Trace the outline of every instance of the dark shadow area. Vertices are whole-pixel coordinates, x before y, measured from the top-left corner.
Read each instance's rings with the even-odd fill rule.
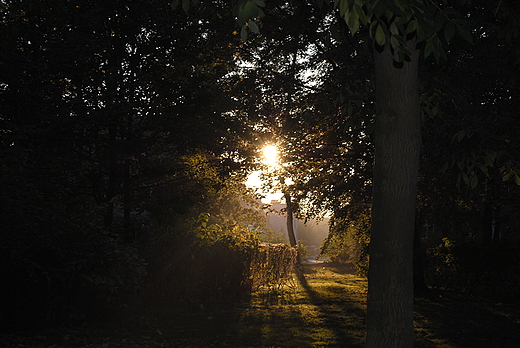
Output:
[[[482,298],[465,296],[457,293],[432,291],[428,296],[419,297],[415,299],[415,315],[416,337],[414,346],[419,347],[469,347],[495,347],[512,348],[520,346],[520,312],[517,304],[498,303]]]

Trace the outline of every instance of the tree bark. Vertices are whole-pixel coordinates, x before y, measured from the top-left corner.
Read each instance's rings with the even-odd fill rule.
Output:
[[[290,244],[291,247],[295,247],[297,244],[297,242],[295,237],[293,221],[293,211],[291,198],[289,193],[284,193],[284,197],[286,201],[287,221],[286,220],[287,230],[288,236]]]
[[[415,295],[425,293],[430,290],[429,289],[425,281],[425,262],[421,242],[421,225],[420,211],[417,209],[416,214],[414,228],[414,235],[413,268],[413,279],[414,293]]]
[[[366,348],[385,347],[405,348],[413,346],[413,247],[417,178],[421,139],[420,128],[420,110],[418,88],[418,64],[419,52],[415,51],[410,60],[401,67],[395,67],[391,51],[388,45],[380,52],[375,52],[376,111],[375,155],[373,187],[372,227],[371,234],[368,297]]]

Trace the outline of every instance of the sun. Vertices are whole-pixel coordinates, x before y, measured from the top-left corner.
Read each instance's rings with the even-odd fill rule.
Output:
[[[262,155],[263,159],[262,162],[266,165],[270,167],[275,167],[278,165],[279,159],[279,153],[278,148],[274,145],[266,145],[262,150]]]

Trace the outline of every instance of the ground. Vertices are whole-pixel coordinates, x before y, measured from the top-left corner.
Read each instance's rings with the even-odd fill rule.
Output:
[[[320,264],[302,264],[302,271],[282,289],[257,293],[248,301],[233,309],[213,311],[201,309],[188,315],[165,313],[155,317],[134,315],[126,318],[121,323],[105,327],[65,329],[48,332],[10,334],[0,337],[0,348],[53,348],[68,347],[101,348],[121,347],[128,348],[182,347],[186,348],[223,347],[363,347],[365,326],[366,290],[366,278],[356,275],[353,268],[326,263]],[[520,304],[497,303],[487,299],[466,296],[448,291],[433,291],[416,299],[415,312],[415,338],[414,347],[425,348],[496,348],[520,348]]]

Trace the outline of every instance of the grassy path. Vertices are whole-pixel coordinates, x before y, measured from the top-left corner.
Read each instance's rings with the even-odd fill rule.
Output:
[[[303,272],[294,282],[294,287],[286,292],[283,296],[271,296],[259,294],[253,298],[250,306],[245,308],[240,314],[234,329],[234,341],[241,346],[252,347],[362,347],[364,338],[366,295],[366,280],[351,273],[348,268],[317,265],[303,265]]]
[[[250,305],[242,310],[232,327],[230,342],[241,347],[363,347],[365,328],[366,292],[367,286],[366,279],[355,275],[351,269],[323,264],[303,265],[303,273],[295,283],[294,289],[288,292],[282,297],[255,296]],[[454,293],[433,291],[426,295],[415,299],[415,331],[414,348],[520,348],[520,305],[500,303],[481,298],[464,296]]]
[[[0,348],[59,348],[63,347],[102,348],[197,348],[220,347],[236,348],[241,347],[261,348],[276,347],[284,348],[339,347],[363,347],[365,328],[366,292],[367,284],[365,278],[356,276],[352,269],[324,264],[309,264],[303,266],[301,275],[295,277],[288,287],[278,294],[269,292],[255,294],[249,302],[233,310],[215,312],[203,310],[187,315],[165,312],[157,318],[134,316],[116,327],[69,329],[51,332],[0,336]],[[415,298],[415,348],[520,348],[520,304],[507,304],[445,292],[431,292],[428,296]]]

